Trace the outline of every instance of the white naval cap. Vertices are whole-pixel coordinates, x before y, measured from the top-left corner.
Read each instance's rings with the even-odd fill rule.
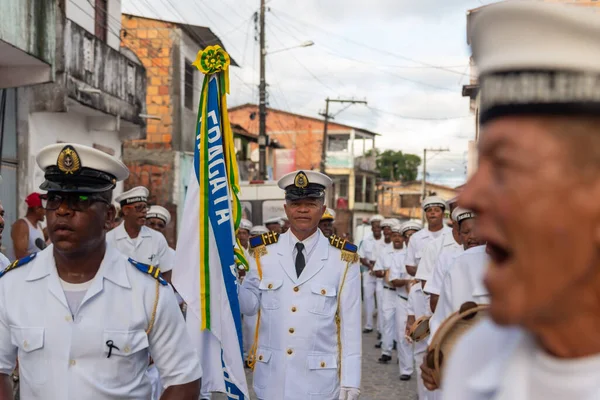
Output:
[[[96,193],[114,189],[116,182],[125,180],[129,175],[129,170],[123,163],[114,157],[94,148],[74,143],[60,143],[47,146],[41,149],[36,157],[37,164],[45,172],[45,181],[40,185],[40,189],[50,191],[75,192],[83,192]]]
[[[381,222],[385,219],[382,215],[378,214],[371,216],[369,220],[369,223],[377,222]]]
[[[246,219],[241,219],[240,222],[239,229],[244,229],[248,231],[249,232],[251,231],[253,227],[252,222]]]
[[[459,223],[467,219],[475,218],[477,216],[476,215],[473,211],[459,207],[457,207],[453,210],[452,215],[452,220],[457,222],[458,223]]]
[[[256,225],[258,226],[253,226],[250,231],[250,235],[255,236],[270,232],[265,226],[261,225]]]
[[[530,114],[537,115],[575,115],[579,114],[598,115],[600,109],[600,15],[587,8],[539,2],[514,2],[497,3],[483,8],[475,14],[471,31],[473,56],[479,73],[480,91],[480,120],[482,124],[501,116]]]
[[[440,207],[444,209],[447,207],[445,200],[438,196],[429,196],[424,199],[422,206],[423,210],[426,210],[431,207]]]
[[[286,200],[297,200],[307,198],[324,198],[324,191],[332,185],[333,181],[326,175],[319,172],[307,170],[299,170],[287,174],[278,181],[278,186],[285,191]]]
[[[115,198],[115,201],[119,202],[122,206],[139,202],[147,202],[149,194],[149,190],[143,186],[139,186],[133,188],[128,191],[124,192]]]
[[[280,224],[281,220],[281,218],[279,217],[272,217],[264,221],[264,225],[276,224]]]
[[[402,233],[402,224],[398,223],[396,223],[391,229],[393,233]]]
[[[394,219],[385,219],[381,222],[380,226],[383,228],[384,227],[393,227],[397,225],[397,221]]]
[[[334,210],[328,207],[327,207],[325,211],[320,220],[322,221],[327,220],[335,220],[336,214]]]
[[[413,230],[418,231],[422,229],[422,226],[420,222],[410,220],[405,222],[401,225],[401,233],[403,234],[410,230]]]
[[[152,205],[147,212],[146,217],[147,219],[152,218],[158,218],[164,221],[167,226],[170,223],[171,219],[171,215],[169,211],[165,208],[161,206],[156,205]]]

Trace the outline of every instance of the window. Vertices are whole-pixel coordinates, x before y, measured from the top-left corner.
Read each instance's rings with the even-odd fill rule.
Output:
[[[95,0],[95,35],[100,39],[106,42],[107,38],[108,16],[108,0]]]
[[[400,200],[400,207],[403,208],[419,208],[421,204],[421,194],[402,194],[399,196]]]
[[[191,64],[193,63],[187,59],[185,59],[185,65],[184,98],[184,104],[186,108],[193,110],[194,104],[194,72],[195,67]]]

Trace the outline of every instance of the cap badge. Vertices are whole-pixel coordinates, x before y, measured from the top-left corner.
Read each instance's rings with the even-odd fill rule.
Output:
[[[81,164],[79,156],[75,149],[69,145],[63,148],[58,157],[57,164],[59,170],[66,174],[73,174],[78,172],[81,168]]]
[[[300,171],[295,177],[294,181],[294,185],[295,187],[303,189],[307,187],[309,183],[308,178],[304,172]]]

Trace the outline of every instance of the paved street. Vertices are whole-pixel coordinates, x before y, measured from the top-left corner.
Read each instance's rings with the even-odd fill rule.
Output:
[[[380,355],[380,350],[374,348],[376,341],[376,332],[369,334],[363,335],[363,363],[361,400],[385,400],[389,399],[400,400],[416,400],[416,372],[412,379],[406,383],[399,380],[399,368],[397,363],[397,359],[395,353],[393,359],[388,365],[382,365],[376,362]],[[225,400],[227,396],[219,394],[213,396],[213,400]],[[247,369],[248,382],[251,387],[251,373]],[[252,391],[251,396],[252,400],[256,399]]]

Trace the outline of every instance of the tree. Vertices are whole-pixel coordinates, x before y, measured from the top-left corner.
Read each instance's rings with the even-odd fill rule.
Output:
[[[396,181],[398,180],[407,182],[416,180],[418,173],[418,169],[421,163],[421,159],[419,156],[412,154],[405,154],[401,151],[386,150],[381,152],[375,148],[376,162],[377,168],[379,172],[379,177],[383,180]],[[373,155],[373,151],[369,151],[368,156]]]

